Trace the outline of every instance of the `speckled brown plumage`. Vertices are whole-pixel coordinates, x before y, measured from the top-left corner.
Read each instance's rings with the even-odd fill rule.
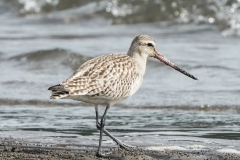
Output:
[[[69,92],[66,96],[71,95],[88,95],[92,97],[118,98],[121,97],[128,97],[130,93],[131,89],[136,78],[138,78],[139,74],[137,71],[137,63],[133,59],[133,58],[125,54],[111,54],[97,57],[86,62],[81,66],[77,70],[74,74],[65,81],[60,84],[63,88]],[[58,98],[58,96],[52,96],[53,99]]]

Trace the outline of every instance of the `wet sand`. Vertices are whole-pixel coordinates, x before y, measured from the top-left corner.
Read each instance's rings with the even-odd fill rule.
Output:
[[[0,159],[8,159],[12,160],[19,159],[69,159],[89,160],[102,159],[125,160],[184,160],[221,160],[225,159],[238,160],[240,159],[240,155],[233,153],[223,153],[217,152],[213,150],[190,150],[192,151],[184,150],[168,150],[158,151],[143,149],[138,148],[130,151],[123,150],[119,148],[103,148],[103,151],[106,156],[105,158],[99,158],[95,156],[96,151],[96,147],[90,146],[79,146],[83,149],[75,149],[67,148],[67,145],[61,144],[54,146],[50,146],[30,143],[26,143],[26,141],[12,138],[1,138],[0,149]]]

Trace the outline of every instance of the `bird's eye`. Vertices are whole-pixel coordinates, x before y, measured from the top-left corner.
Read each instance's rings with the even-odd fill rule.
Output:
[[[146,44],[150,47],[153,47],[153,44],[151,43]]]

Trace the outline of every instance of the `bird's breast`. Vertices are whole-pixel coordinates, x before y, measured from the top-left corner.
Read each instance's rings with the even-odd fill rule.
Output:
[[[131,88],[130,95],[131,96],[139,89],[141,85],[143,80],[143,76],[139,76],[139,77],[135,79]]]

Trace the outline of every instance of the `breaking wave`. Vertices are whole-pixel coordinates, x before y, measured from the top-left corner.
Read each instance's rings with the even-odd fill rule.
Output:
[[[41,17],[49,19],[57,19],[61,20],[65,23],[80,22],[91,20],[98,18],[102,18],[115,25],[122,24],[152,23],[159,23],[162,25],[176,25],[189,24],[206,25],[214,26],[220,30],[223,36],[240,36],[240,0],[207,0],[203,1],[195,0],[188,1],[180,0],[179,1],[171,0],[166,1],[160,0],[134,0],[130,1],[120,0],[104,0],[100,1],[94,0],[89,1],[85,0],[71,0],[67,1],[63,0],[5,0],[0,3],[0,11],[2,15],[13,15],[23,17],[41,16]]]

